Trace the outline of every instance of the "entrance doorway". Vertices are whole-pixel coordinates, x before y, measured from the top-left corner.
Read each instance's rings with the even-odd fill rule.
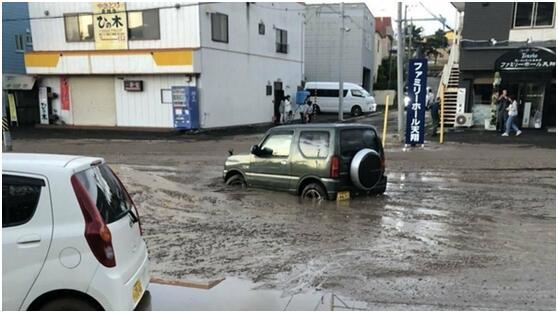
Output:
[[[549,126],[542,122],[546,119],[545,115],[549,115],[548,108],[545,108],[545,104],[549,101],[545,102],[546,88],[545,82],[538,82],[505,82],[501,85],[501,89],[508,89],[508,94],[516,99],[518,103],[518,116],[516,122],[520,128],[533,128],[538,129]],[[551,104],[547,104],[546,106],[551,106]]]
[[[284,97],[283,83],[280,81],[275,81],[273,85],[274,87],[274,116],[273,120],[275,124],[278,124],[280,120],[280,111],[279,113],[280,104]]]

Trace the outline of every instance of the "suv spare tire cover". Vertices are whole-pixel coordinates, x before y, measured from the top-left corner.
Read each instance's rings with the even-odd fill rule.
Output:
[[[350,169],[350,174],[351,180],[356,187],[365,190],[369,190],[375,187],[382,177],[383,173],[381,166],[381,159],[379,154],[374,150],[366,148],[357,152],[351,162]]]

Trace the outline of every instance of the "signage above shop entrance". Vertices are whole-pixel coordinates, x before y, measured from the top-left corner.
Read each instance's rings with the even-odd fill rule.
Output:
[[[507,52],[498,58],[495,63],[496,69],[498,71],[551,71],[555,69],[556,63],[556,56],[555,52],[549,49],[541,47],[525,47]]]

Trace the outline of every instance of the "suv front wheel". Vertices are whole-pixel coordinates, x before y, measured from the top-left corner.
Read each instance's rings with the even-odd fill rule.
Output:
[[[310,183],[304,187],[302,192],[300,196],[302,200],[317,201],[326,200],[327,198],[327,194],[324,188],[324,187],[319,184],[315,183]]]
[[[246,188],[246,182],[241,174],[235,174],[226,180],[226,185],[227,185],[235,187],[239,187],[243,189]]]

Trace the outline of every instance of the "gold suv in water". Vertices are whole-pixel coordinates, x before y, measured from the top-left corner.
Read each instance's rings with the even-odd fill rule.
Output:
[[[227,185],[251,186],[292,192],[298,194],[302,199],[345,199],[357,194],[383,194],[386,189],[387,179],[385,175],[385,157],[381,141],[375,128],[364,124],[299,124],[274,127],[267,132],[259,144],[252,146],[250,154],[230,155],[225,162],[223,177]]]

